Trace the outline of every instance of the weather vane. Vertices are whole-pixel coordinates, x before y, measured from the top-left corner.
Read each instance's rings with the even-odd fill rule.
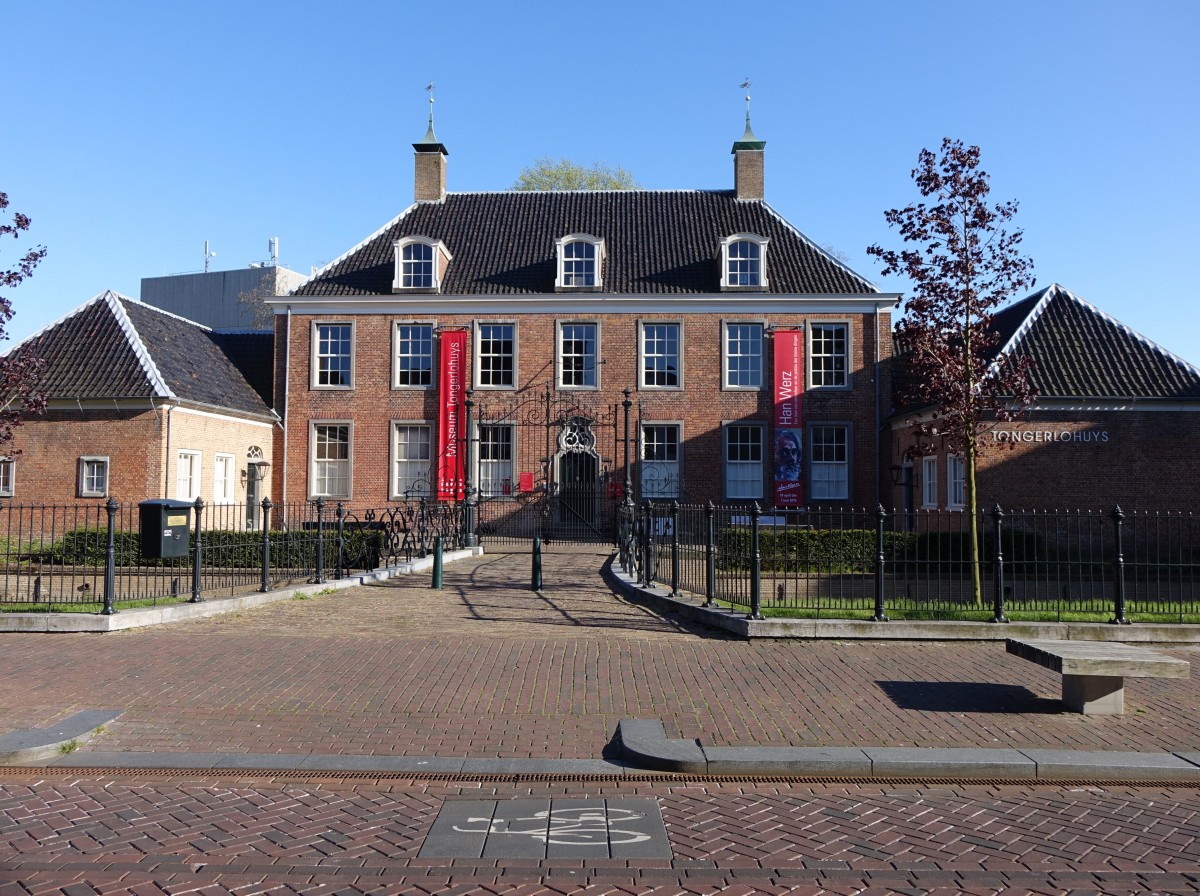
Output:
[[[747,116],[747,121],[749,121],[750,111],[750,102],[751,98],[750,93],[751,81],[748,76],[739,87],[747,92],[745,97],[747,110],[746,112]]]
[[[429,94],[429,103],[430,107],[429,114],[429,125],[432,130],[433,125],[434,95],[435,83],[431,79],[425,88],[425,89]]]

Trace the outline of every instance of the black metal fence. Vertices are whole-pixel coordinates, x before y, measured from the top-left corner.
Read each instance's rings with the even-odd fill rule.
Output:
[[[1012,617],[1050,621],[1101,617],[1113,621],[1200,622],[1200,518],[1188,513],[1053,511],[1005,511],[998,507],[978,514],[979,557],[972,559],[969,515],[955,511],[923,511],[909,514],[854,510],[762,511],[757,507],[704,506],[648,503],[626,508],[618,540],[620,564],[641,582],[703,596],[708,604],[744,609],[751,618],[761,617],[983,619],[1002,622]]]
[[[417,500],[375,508],[317,501],[274,505],[267,499],[249,517],[245,506],[170,502],[178,523],[174,548],[164,551],[142,542],[144,509],[137,503],[121,503],[112,498],[105,504],[56,506],[0,504],[0,606],[8,610],[99,610],[106,613],[123,604],[143,604],[269,590],[301,582],[317,583],[427,555],[440,536],[444,550],[456,549],[463,539],[462,505]],[[154,556],[174,552],[183,556]]]

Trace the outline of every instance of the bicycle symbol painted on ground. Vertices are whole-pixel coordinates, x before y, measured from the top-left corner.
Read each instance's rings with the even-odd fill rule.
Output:
[[[624,844],[641,842],[651,839],[650,835],[613,825],[645,818],[645,814],[630,810],[602,807],[555,809],[538,812],[531,816],[508,819],[497,817],[471,817],[466,820],[467,825],[482,825],[482,827],[454,826],[453,831],[464,833],[528,836],[548,844]]]

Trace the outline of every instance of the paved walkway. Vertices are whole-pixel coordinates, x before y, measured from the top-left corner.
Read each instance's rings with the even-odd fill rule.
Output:
[[[1024,747],[1124,751],[1194,751],[1200,743],[1200,674],[1184,680],[1128,679],[1125,716],[1085,717],[1063,710],[1058,675],[1006,654],[1002,643],[739,641],[664,618],[614,595],[597,575],[606,555],[574,546],[546,552],[543,593],[529,591],[530,565],[528,554],[491,554],[446,566],[444,591],[432,591],[426,577],[409,577],[204,620],[101,635],[0,635],[0,714],[7,728],[40,727],[84,708],[120,708],[124,714],[84,751],[218,751],[256,753],[322,753],[493,758],[597,758],[612,753],[611,740],[621,719],[662,719],[667,737],[697,739],[710,746]],[[1165,651],[1183,659],[1196,659],[1197,647]]]

